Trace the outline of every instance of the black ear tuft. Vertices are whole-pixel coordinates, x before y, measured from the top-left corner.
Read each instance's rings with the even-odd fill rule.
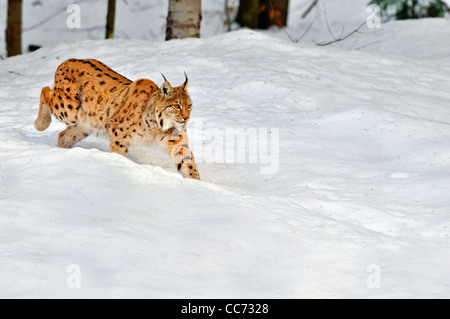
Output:
[[[185,81],[183,85],[183,89],[186,91],[187,91],[188,83],[188,78],[186,72],[184,72],[185,77]]]

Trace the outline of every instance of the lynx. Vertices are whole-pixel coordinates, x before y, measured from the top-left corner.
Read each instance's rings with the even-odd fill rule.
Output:
[[[181,175],[188,178],[200,179],[196,164],[189,145],[186,129],[192,107],[192,103],[187,92],[188,84],[187,75],[184,84],[178,87],[172,87],[163,75],[164,81],[160,88],[152,81],[147,79],[141,79],[133,82],[113,70],[101,62],[94,60],[69,59],[61,64],[56,72],[53,90],[46,86],[41,90],[39,113],[35,125],[37,130],[44,131],[50,124],[53,116],[69,126],[59,134],[58,146],[64,148],[71,148],[74,144],[95,133],[109,137],[110,143],[110,151],[127,156],[129,147],[136,144],[151,143],[158,145],[168,151]]]

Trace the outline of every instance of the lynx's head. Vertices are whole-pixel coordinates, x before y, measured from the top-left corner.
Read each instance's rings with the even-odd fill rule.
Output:
[[[187,92],[188,80],[186,73],[185,72],[186,79],[183,85],[176,87],[172,87],[163,74],[164,80],[165,80],[158,93],[159,101],[158,105],[155,109],[155,118],[161,130],[167,131],[173,128],[180,130],[184,128],[190,118],[190,114],[192,107],[192,103]]]

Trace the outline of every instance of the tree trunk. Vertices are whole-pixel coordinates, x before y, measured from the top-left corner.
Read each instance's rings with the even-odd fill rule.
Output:
[[[22,0],[8,0],[8,9],[7,26],[6,35],[7,51],[7,55],[10,56],[18,55],[22,53],[21,47],[22,19]]]
[[[106,39],[112,39],[114,36],[115,13],[116,9],[116,0],[108,0],[107,18],[106,33]]]
[[[258,24],[258,28],[262,29],[266,29],[273,25],[280,27],[280,28],[286,26],[287,22],[287,16],[288,12],[289,0],[260,0],[259,18]]]
[[[166,32],[166,40],[187,38],[192,37],[199,38],[200,36],[201,8],[201,0],[169,0],[169,5]]]
[[[289,2],[289,0],[241,0],[240,3],[237,21],[243,27],[266,29],[272,25],[276,25],[280,27],[286,26]]]
[[[246,27],[254,29],[258,27],[259,0],[241,0],[239,5],[239,9],[237,19],[237,21],[242,27]]]

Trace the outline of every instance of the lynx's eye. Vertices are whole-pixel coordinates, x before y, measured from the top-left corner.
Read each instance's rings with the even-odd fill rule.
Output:
[[[191,110],[192,106],[192,104],[189,104],[187,107],[188,110]]]
[[[174,104],[176,105],[172,105],[173,108],[179,110],[181,110],[181,106],[178,104]]]

